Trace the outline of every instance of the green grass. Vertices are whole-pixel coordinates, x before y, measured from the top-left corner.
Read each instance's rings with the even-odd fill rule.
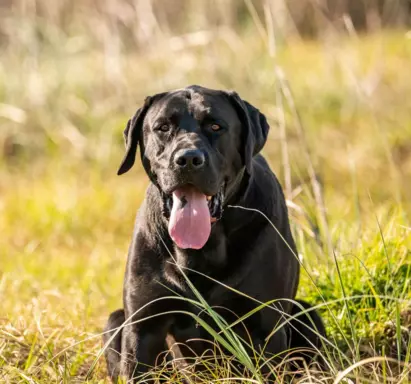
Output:
[[[131,49],[108,55],[84,35],[72,37],[46,29],[53,26],[30,21],[21,26],[11,17],[9,27],[15,43],[1,47],[0,80],[0,383],[107,383],[104,361],[99,356],[102,348],[100,333],[110,312],[121,306],[122,280],[135,212],[143,198],[147,182],[140,166],[122,178],[115,175],[123,150],[121,131],[127,119],[147,94],[195,83],[218,88],[233,88],[268,115],[272,128],[264,153],[283,182],[290,175],[287,195],[294,234],[304,268],[298,296],[320,306],[320,311],[326,321],[329,339],[325,354],[332,370],[323,374],[307,370],[306,382],[334,382],[339,372],[352,368],[349,376],[358,382],[409,383],[411,348],[411,211],[411,81],[408,76],[411,60],[411,41],[404,32],[389,32],[349,38],[339,35],[316,41],[287,40],[278,44],[276,55],[272,55],[254,27],[242,32],[223,29],[204,45],[178,45],[166,35],[139,53]],[[198,296],[198,303],[220,324],[222,332],[214,337],[222,343],[231,345],[235,358],[250,368],[243,372],[228,358],[220,365],[208,360],[209,377],[198,378],[204,382],[240,377],[256,383],[262,379],[223,320]],[[320,184],[324,208],[313,190],[305,149],[309,148],[309,157]],[[283,72],[293,96],[286,99],[287,87],[276,74]],[[33,30],[43,24],[45,38],[37,38]],[[285,166],[282,152],[286,143],[290,166]],[[285,122],[286,141],[281,139],[281,120]],[[182,373],[174,372],[174,383],[180,382]],[[285,370],[277,369],[279,383]]]

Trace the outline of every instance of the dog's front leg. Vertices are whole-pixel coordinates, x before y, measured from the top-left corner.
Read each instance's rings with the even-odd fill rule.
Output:
[[[148,371],[160,363],[161,355],[166,349],[166,339],[167,331],[166,322],[160,325],[157,321],[156,327],[149,323],[137,326],[132,325],[124,327],[122,343],[121,364],[120,371],[122,376],[129,380],[143,380]]]

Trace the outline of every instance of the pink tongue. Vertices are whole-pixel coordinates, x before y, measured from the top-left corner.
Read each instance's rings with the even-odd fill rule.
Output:
[[[206,196],[199,191],[195,187],[187,186],[173,192],[173,204],[168,227],[169,233],[171,237],[178,247],[184,249],[188,248],[197,249],[201,249],[205,244],[210,236],[211,226],[210,214],[207,202]]]

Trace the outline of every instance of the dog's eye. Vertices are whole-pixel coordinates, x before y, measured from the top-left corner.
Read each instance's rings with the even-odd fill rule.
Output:
[[[219,131],[221,128],[221,126],[217,124],[212,124],[211,127],[212,130],[215,131]]]
[[[165,124],[161,125],[158,129],[160,131],[165,132],[169,131],[170,127],[168,126],[170,125]]]

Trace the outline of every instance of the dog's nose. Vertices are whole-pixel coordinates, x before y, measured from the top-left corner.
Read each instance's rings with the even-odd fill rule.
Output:
[[[197,149],[184,149],[178,151],[175,155],[175,163],[178,167],[183,168],[189,168],[196,169],[200,168],[204,165],[205,161],[205,156],[203,152]]]

